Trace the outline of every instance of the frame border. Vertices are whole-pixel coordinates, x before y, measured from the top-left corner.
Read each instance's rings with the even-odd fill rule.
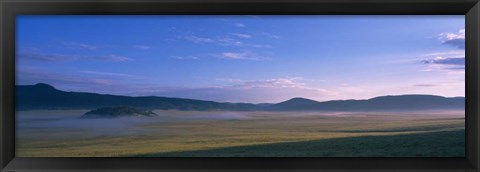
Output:
[[[466,14],[466,76],[466,93],[469,97],[466,101],[466,115],[466,125],[466,136],[467,134],[466,143],[467,148],[466,157],[471,165],[472,164],[479,172],[480,164],[480,137],[479,133],[480,129],[479,127],[480,123],[479,112],[479,103],[480,98],[479,83],[480,51],[479,47],[480,43],[480,3],[478,3],[470,9]]]
[[[1,42],[0,51],[1,55],[0,60],[0,127],[0,171],[116,171],[120,170],[143,171],[289,171],[428,171],[449,171],[478,172],[480,163],[479,110],[478,106],[480,98],[479,84],[480,50],[480,3],[476,0],[301,0],[297,1],[291,0],[230,0],[226,1],[216,0],[106,0],[99,1],[87,0],[63,1],[59,0],[0,0],[1,24],[0,34]],[[324,15],[328,14],[333,15],[465,15],[466,23],[466,127],[466,158],[460,158],[21,158],[15,157],[15,118],[14,114],[15,72],[15,16],[20,14],[55,15],[53,14],[78,15],[153,15],[164,14],[187,15],[193,14],[206,15],[216,15],[220,14],[229,15],[249,14],[262,15]]]

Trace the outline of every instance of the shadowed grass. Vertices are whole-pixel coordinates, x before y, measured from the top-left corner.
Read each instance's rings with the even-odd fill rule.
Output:
[[[433,132],[414,134],[407,134],[387,136],[367,136],[343,138],[328,139],[312,141],[293,142],[231,147],[207,150],[191,151],[183,151],[163,153],[136,155],[140,157],[465,157],[465,130],[456,130],[454,131],[447,131]]]

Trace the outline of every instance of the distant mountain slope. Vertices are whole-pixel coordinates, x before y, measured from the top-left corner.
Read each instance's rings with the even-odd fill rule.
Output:
[[[440,110],[449,109],[464,109],[465,103],[465,98],[461,97],[449,98],[431,95],[413,95],[383,96],[365,100],[339,100],[320,102],[303,98],[295,98],[276,104],[225,103],[190,99],[159,97],[152,96],[136,97],[98,94],[94,93],[68,92],[62,91],[46,84],[37,84],[35,85],[16,86],[16,108],[20,110],[37,109],[95,109],[104,107],[119,106],[128,106],[149,109],[162,109],[166,110],[170,109],[183,110],[220,110],[243,111],[255,111],[259,110],[270,111],[369,111],[392,110],[423,110],[436,109]]]
[[[295,109],[301,107],[305,107],[314,105],[319,103],[321,103],[313,100],[302,98],[292,98],[292,99],[282,102],[275,104],[270,106],[270,108],[275,109]]]
[[[464,109],[465,103],[465,97],[460,97],[448,98],[439,96],[429,95],[400,95],[398,96],[383,96],[365,100],[339,100],[320,102],[302,100],[300,101],[292,99],[287,101],[276,104],[270,107],[270,110],[294,111],[305,110],[314,110],[337,111],[353,111],[366,110],[370,111],[381,110],[410,110],[433,109]]]
[[[37,85],[16,86],[16,108],[21,110],[30,109],[93,109],[114,106],[126,106],[139,107],[149,109],[167,109],[190,110],[236,110],[241,111],[252,110],[256,110],[257,106],[253,104],[239,103],[220,103],[211,101],[207,101],[188,99],[147,96],[143,97],[118,96],[116,95],[105,95],[93,93],[69,92],[62,91],[46,84],[35,84]]]

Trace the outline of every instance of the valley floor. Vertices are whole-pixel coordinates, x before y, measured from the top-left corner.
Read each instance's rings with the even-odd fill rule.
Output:
[[[119,156],[162,157],[167,156],[172,157],[380,157],[461,157],[465,155],[465,120],[463,111],[383,112],[232,112],[210,111],[206,112],[188,111],[154,111],[160,116],[149,118],[88,119],[78,119],[86,110],[57,110],[55,111],[22,111],[17,114],[17,145],[16,156],[23,157],[104,157]]]

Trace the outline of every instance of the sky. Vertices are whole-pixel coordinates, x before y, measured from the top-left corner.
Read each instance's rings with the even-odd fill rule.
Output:
[[[405,16],[398,15],[392,16],[331,16],[327,15],[311,16],[187,16],[73,16],[31,16],[25,15],[16,17],[16,85],[47,83],[61,90],[135,96],[158,96],[187,98],[225,102],[276,103],[296,97],[301,97],[319,101],[347,99],[366,99],[384,95],[429,94],[448,97],[465,96],[465,19],[463,15]]]

